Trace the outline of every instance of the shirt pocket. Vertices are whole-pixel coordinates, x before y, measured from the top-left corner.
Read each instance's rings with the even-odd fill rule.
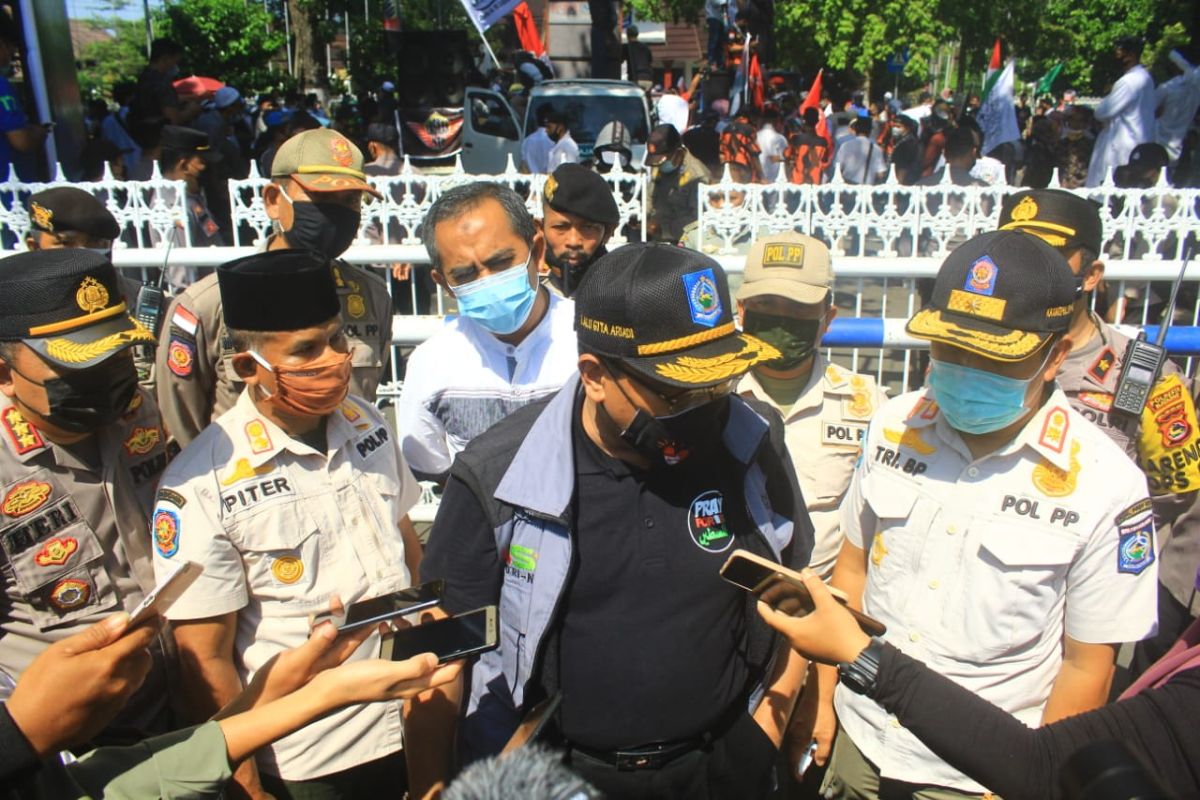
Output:
[[[81,517],[73,522],[30,544],[18,552],[9,552],[16,600],[27,606],[33,624],[44,631],[71,624],[80,619],[117,606],[116,593],[103,562],[104,550],[92,528]],[[47,513],[72,513],[75,505],[66,497]],[[4,533],[11,539],[13,531]]]
[[[924,498],[917,486],[906,481],[878,473],[874,473],[865,478],[863,490],[866,501],[877,518],[876,529],[867,549],[868,569],[868,586],[885,587],[910,577],[915,573],[932,514],[930,509],[931,501]]]
[[[1062,616],[1067,576],[1079,546],[1079,541],[1037,528],[1000,521],[986,521],[972,527],[952,595],[953,600],[943,607],[942,626],[947,640],[958,655],[980,660],[1028,648],[1037,643],[1048,631],[1058,627],[1051,621]]]
[[[284,505],[277,505],[240,518],[230,526],[230,537],[241,552],[249,596],[259,603],[263,617],[295,617],[328,610],[329,590],[318,585],[323,571],[332,571],[337,568],[325,554],[327,543],[315,521],[295,501]]]

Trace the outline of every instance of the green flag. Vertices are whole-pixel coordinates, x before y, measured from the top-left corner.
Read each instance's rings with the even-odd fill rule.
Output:
[[[1063,69],[1064,64],[1061,62],[1056,65],[1040,78],[1036,86],[1035,95],[1039,96],[1051,93],[1053,84]]]

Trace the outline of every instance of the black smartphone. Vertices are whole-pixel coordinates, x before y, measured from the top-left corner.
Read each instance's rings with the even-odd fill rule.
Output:
[[[396,661],[401,661],[422,653],[431,652],[437,656],[439,663],[445,663],[492,650],[498,646],[498,608],[492,604],[454,617],[446,618],[406,628],[384,636],[380,657]]]
[[[440,603],[444,589],[444,581],[440,579],[375,598],[351,603],[342,614],[327,612],[316,615],[312,620],[313,627],[326,620],[332,621],[339,631],[348,631],[434,607]]]
[[[733,551],[719,572],[722,578],[756,595],[774,609],[793,616],[802,616],[811,612],[814,608],[813,600],[800,574],[783,566],[744,550]],[[886,625],[848,606],[846,595],[833,587],[829,587],[831,593],[854,617],[863,631],[873,636],[883,635],[886,631]]]

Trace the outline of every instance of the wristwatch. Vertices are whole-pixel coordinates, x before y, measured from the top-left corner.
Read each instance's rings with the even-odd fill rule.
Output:
[[[884,641],[876,637],[872,637],[870,642],[852,662],[838,664],[838,673],[840,681],[848,687],[851,691],[869,697],[873,696],[880,664]]]

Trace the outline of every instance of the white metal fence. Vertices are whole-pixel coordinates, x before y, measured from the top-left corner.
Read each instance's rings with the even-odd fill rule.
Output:
[[[849,185],[838,175],[824,185],[793,185],[782,178],[770,185],[735,185],[727,174],[716,184],[698,186],[702,249],[719,260],[736,282],[748,244],[768,232],[797,231],[823,239],[833,251],[838,305],[842,318],[884,320],[877,332],[837,337],[846,346],[831,352],[836,359],[855,369],[872,372],[895,391],[907,385],[912,364],[910,349],[920,345],[899,334],[899,323],[920,307],[916,280],[933,276],[944,257],[962,240],[996,226],[1001,200],[1011,187],[961,187],[950,184],[948,179],[936,187],[902,187],[891,175],[883,185]],[[1178,271],[1183,244],[1190,237],[1200,240],[1200,191],[1171,189],[1164,177],[1151,189],[1119,189],[1109,180],[1095,189],[1076,191],[1098,203],[1104,224],[1110,295],[1128,306],[1134,322],[1145,324],[1165,297],[1165,286]],[[114,252],[114,262],[121,268],[161,267],[166,251],[158,242],[173,237],[172,264],[210,267],[251,251],[263,242],[272,229],[260,196],[267,179],[255,174],[229,185],[235,242],[228,248],[191,248],[183,183],[164,179],[156,168],[151,181],[117,182],[108,173],[101,181],[73,184],[100,197],[123,228]],[[345,258],[387,271],[392,263],[428,264],[428,258],[417,237],[418,226],[432,202],[449,187],[475,180],[498,181],[517,190],[534,216],[540,217],[544,176],[523,174],[511,167],[500,175],[468,175],[458,166],[447,174],[419,174],[406,161],[400,175],[369,178],[384,197],[365,199],[359,236]],[[649,186],[645,174],[614,171],[606,176],[622,216],[613,244],[644,239]],[[20,248],[31,224],[25,209],[28,195],[59,182],[23,183],[11,178],[0,185],[0,236],[7,249]],[[404,349],[426,338],[442,321],[437,317],[397,315],[395,364]],[[1200,267],[1189,270],[1178,323],[1195,326],[1200,322],[1200,302],[1196,297]],[[445,299],[439,291],[431,299],[435,314],[446,312]],[[409,284],[410,308],[417,308],[418,281]],[[399,390],[394,381],[380,389],[385,398]]]

